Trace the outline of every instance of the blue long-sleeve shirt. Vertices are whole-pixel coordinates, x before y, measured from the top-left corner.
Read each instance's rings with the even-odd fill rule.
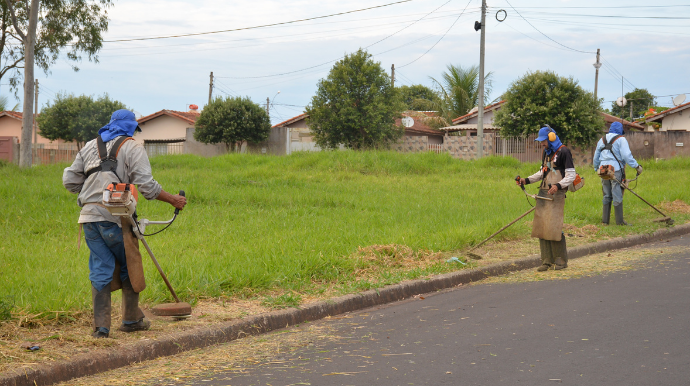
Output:
[[[593,164],[596,171],[600,165],[610,165],[614,166],[615,170],[619,170],[627,164],[636,169],[638,165],[639,165],[631,153],[629,145],[625,137],[619,137],[613,144],[612,151],[604,150],[604,144],[602,139],[598,140],[593,160]],[[618,134],[615,133],[606,133],[606,139],[608,143]],[[618,161],[615,160],[613,153],[617,157]]]

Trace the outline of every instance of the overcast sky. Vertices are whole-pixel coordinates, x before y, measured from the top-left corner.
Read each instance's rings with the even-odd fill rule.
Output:
[[[448,64],[464,66],[478,65],[480,33],[473,30],[474,21],[480,18],[481,0],[413,0],[374,9],[283,25],[185,37],[117,42],[113,40],[156,37],[244,28],[317,17],[393,3],[396,0],[297,0],[293,1],[247,0],[228,1],[116,0],[109,10],[110,24],[98,63],[83,62],[75,73],[65,59],[58,60],[48,75],[37,71],[40,86],[39,105],[43,106],[59,92],[94,95],[108,94],[144,116],[163,109],[187,111],[189,104],[205,105],[208,100],[210,71],[217,77],[213,95],[247,96],[263,105],[272,98],[271,117],[274,124],[301,113],[314,94],[318,80],[325,77],[335,61],[361,47],[367,49],[387,72],[396,64],[396,85],[422,84],[432,86],[431,77],[439,78]],[[606,107],[621,94],[621,76],[625,77],[622,89],[645,88],[658,97],[659,105],[672,106],[672,97],[682,93],[690,94],[690,7],[687,1],[669,0],[649,1],[535,0],[493,0],[488,3],[486,30],[486,70],[494,73],[492,99],[501,95],[511,83],[529,71],[550,70],[567,77],[572,76],[587,90],[594,90],[596,49],[600,47],[603,65],[600,71],[598,94],[606,100]],[[8,93],[7,85],[1,85],[0,92]]]

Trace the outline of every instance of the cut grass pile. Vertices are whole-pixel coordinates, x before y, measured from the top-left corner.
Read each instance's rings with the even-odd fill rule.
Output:
[[[443,153],[345,152],[299,153],[284,157],[232,154],[209,159],[189,155],[157,157],[152,160],[154,176],[168,192],[186,191],[189,203],[173,225],[163,233],[146,238],[181,299],[195,304],[199,299],[214,298],[218,299],[265,297],[266,304],[286,308],[335,287],[340,292],[351,292],[465,267],[444,262],[454,252],[477,243],[530,208],[512,179],[517,175],[531,175],[538,167],[533,164],[522,164],[511,158],[486,158],[479,161],[458,161]],[[61,183],[63,164],[21,170],[11,165],[0,167],[0,234],[4,235],[0,248],[0,301],[13,305],[13,314],[29,319],[77,318],[80,312],[89,312],[88,249],[85,244],[77,251],[77,198],[66,191]],[[635,226],[590,228],[601,219],[601,187],[591,168],[575,165],[588,182],[584,189],[568,195],[565,222],[595,238],[608,238],[631,233],[651,232],[664,226],[651,221],[660,216],[635,197],[626,194],[626,217]],[[643,162],[645,169],[636,192],[652,203],[690,202],[686,182],[690,167],[690,159]],[[147,256],[143,254],[148,287],[142,294],[143,303],[171,302],[170,294]],[[172,208],[163,202],[153,201],[139,203],[139,217],[157,220],[172,218]],[[529,237],[531,215],[496,237],[497,241]],[[678,224],[689,220],[690,212],[671,213]]]

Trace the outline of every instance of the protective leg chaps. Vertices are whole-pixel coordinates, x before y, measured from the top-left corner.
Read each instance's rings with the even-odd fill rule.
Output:
[[[122,282],[122,324],[119,328],[120,331],[127,332],[139,331],[144,330],[148,330],[150,326],[150,322],[144,319],[145,315],[139,306],[139,293],[135,292],[129,278]]]
[[[111,325],[111,287],[109,283],[99,291],[94,287],[92,285],[92,296],[94,315],[94,331],[92,335],[95,338],[108,338]]]
[[[551,245],[552,241],[541,239],[539,239],[542,265],[536,270],[541,272],[545,271],[551,268],[554,263],[554,258]]]
[[[563,234],[560,241],[550,241],[552,250],[552,255],[554,259],[555,266],[553,267],[557,270],[567,268],[568,257],[567,254],[566,238],[564,234]]]
[[[614,204],[614,211],[616,223],[618,225],[631,225],[624,220],[623,209],[623,203],[621,203],[617,205]]]
[[[608,225],[610,221],[611,209],[611,203],[607,203],[609,204],[604,204],[603,206],[602,223]]]

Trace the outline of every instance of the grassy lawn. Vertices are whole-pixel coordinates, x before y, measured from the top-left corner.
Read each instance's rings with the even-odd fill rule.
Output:
[[[234,154],[212,158],[185,155],[158,157],[152,160],[154,176],[168,192],[187,191],[188,205],[169,230],[146,239],[182,300],[192,302],[207,298],[262,297],[267,305],[296,306],[304,296],[336,288],[341,292],[352,292],[399,281],[463,268],[469,265],[445,263],[449,255],[477,243],[530,208],[524,196],[513,180],[516,175],[528,176],[538,168],[536,164],[522,164],[511,158],[488,158],[477,161],[458,161],[442,153],[406,154],[390,152],[345,152],[299,153],[286,157],[260,156]],[[44,319],[90,309],[91,298],[88,277],[88,249],[85,244],[77,251],[78,211],[76,196],[67,192],[60,183],[65,163],[22,170],[10,165],[0,166],[0,303],[0,315],[11,306],[15,313]],[[680,200],[690,204],[688,185],[690,159],[642,162],[645,170],[635,191],[653,204]],[[587,184],[582,190],[567,195],[565,221],[575,228],[599,223],[601,218],[601,183],[589,166],[575,165]],[[656,230],[665,226],[651,221],[661,216],[631,194],[625,194],[626,219],[635,225],[628,227],[600,227],[591,235],[595,240]],[[142,294],[144,304],[171,301],[167,289],[142,248],[148,287]],[[139,217],[160,221],[172,217],[172,208],[160,201],[140,202]],[[521,221],[497,237],[496,242],[529,238],[529,221]],[[689,221],[690,213],[672,212],[677,224]],[[527,186],[533,194],[537,187]]]

